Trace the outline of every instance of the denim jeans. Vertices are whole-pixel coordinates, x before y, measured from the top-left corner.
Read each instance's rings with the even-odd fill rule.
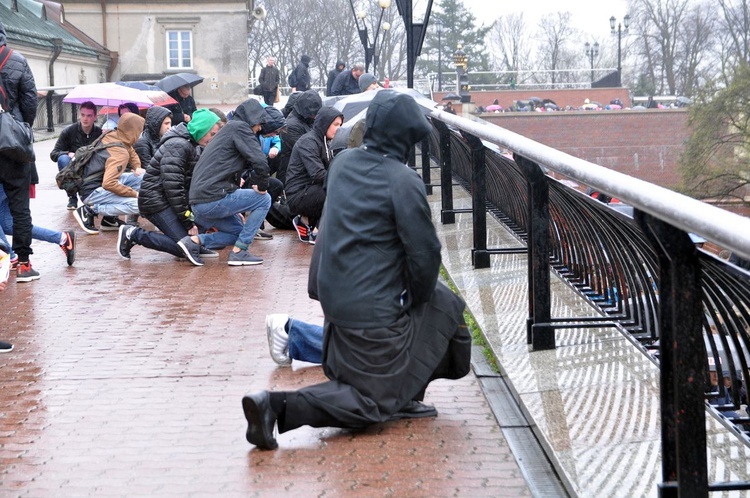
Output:
[[[6,235],[13,235],[13,218],[9,207],[8,200],[2,185],[0,185],[0,239],[9,247],[11,247]],[[32,225],[32,238],[35,239],[59,245],[62,238],[62,232]],[[10,256],[13,257],[14,253],[11,248]]]
[[[260,194],[251,189],[237,189],[218,201],[192,205],[192,210],[196,218],[196,224],[205,227],[214,227],[219,231],[211,233],[198,235],[203,246],[213,249],[234,245],[242,249],[247,249],[252,243],[254,237],[270,208],[272,199],[268,193]],[[237,214],[250,211],[244,226]]]
[[[176,214],[172,208],[171,207],[154,214],[145,215],[145,217],[155,225],[162,233],[145,230],[141,228],[137,228],[130,234],[130,240],[138,244],[151,249],[171,254],[178,257],[184,257],[184,255],[177,245],[177,241],[188,235],[188,232],[179,220]]]
[[[107,190],[102,187],[98,187],[82,201],[94,210],[95,213],[105,216],[113,216],[139,214],[138,207],[138,199],[135,197],[123,197],[115,194]],[[138,191],[140,188],[143,176],[132,173],[123,173],[120,177],[119,182]]]
[[[299,360],[311,363],[322,363],[323,331],[323,327],[316,325],[289,318],[288,343],[288,352],[291,359]]]
[[[70,156],[66,153],[64,153],[59,156],[57,161],[58,171],[60,171],[70,164],[71,160]]]

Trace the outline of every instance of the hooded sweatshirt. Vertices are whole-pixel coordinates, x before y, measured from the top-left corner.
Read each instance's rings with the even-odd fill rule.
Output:
[[[252,169],[251,182],[264,192],[268,187],[269,167],[257,136],[252,130],[253,126],[265,122],[265,111],[256,99],[248,99],[237,107],[231,120],[223,127],[206,147],[194,169],[189,195],[191,204],[200,204],[221,200],[228,194],[239,188],[239,177],[243,170]]]
[[[325,135],[332,122],[338,117],[343,117],[342,113],[335,108],[326,106],[319,110],[311,130],[300,138],[293,148],[287,171],[285,189],[287,196],[292,196],[299,192],[303,192],[308,184],[323,184],[326,178],[328,168],[333,156]]]
[[[411,96],[388,90],[379,90],[368,108],[366,120],[367,127],[362,148],[344,150],[332,162],[328,172],[326,201],[313,261],[318,261],[318,265],[311,269],[311,286],[316,290],[327,321],[339,326],[353,328],[372,328],[390,326],[413,305],[427,301],[435,288],[440,266],[440,244],[435,231],[423,181],[405,164],[410,148],[430,133],[431,126]]]
[[[145,119],[139,115],[132,113],[126,113],[120,119],[116,129],[106,134],[102,139],[101,144],[108,144],[119,142],[124,146],[113,146],[99,151],[93,155],[89,164],[85,166],[83,174],[84,182],[79,192],[80,198],[84,199],[100,186],[116,195],[123,197],[137,197],[137,191],[119,182],[120,177],[128,165],[134,170],[141,168],[141,162],[133,147],[143,130]]]
[[[134,147],[141,161],[142,167],[146,168],[159,145],[161,139],[160,132],[162,123],[167,116],[172,117],[172,112],[165,107],[157,106],[153,106],[146,112],[144,131],[137,141]]]

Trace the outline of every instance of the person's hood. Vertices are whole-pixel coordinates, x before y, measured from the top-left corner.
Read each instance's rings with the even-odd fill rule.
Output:
[[[294,110],[300,117],[309,122],[312,123],[316,115],[322,106],[322,99],[317,91],[311,90],[307,90],[300,95],[296,100],[294,104]]]
[[[257,100],[250,98],[238,106],[235,111],[232,118],[234,120],[241,120],[252,126],[263,123],[265,119],[265,114],[264,109]]]
[[[172,116],[172,112],[164,107],[158,106],[151,106],[146,113],[144,131],[153,139],[158,139],[162,123],[166,117]]]
[[[0,20],[0,46],[4,46],[7,44],[7,40],[5,28],[3,23]]]
[[[343,121],[343,114],[336,108],[329,106],[325,106],[320,108],[314,120],[313,129],[316,135],[324,137],[330,125],[337,117],[341,116]]]
[[[132,113],[127,113],[122,116],[119,119],[116,130],[119,138],[125,145],[133,146],[140,136],[144,129],[145,119],[139,115]]]
[[[337,71],[341,65],[341,69],[339,70],[343,70],[345,68],[346,64],[344,61],[340,60],[339,59],[336,63],[335,68]]]
[[[369,150],[383,154],[405,163],[407,161],[409,152],[413,146],[427,136],[431,130],[431,125],[416,102],[411,96],[390,90],[383,89],[377,92],[368,107],[366,118],[366,128],[363,139],[363,144]]]
[[[303,55],[302,54],[301,59],[302,64],[306,65],[306,66],[310,64],[311,58],[307,55]]]
[[[265,117],[260,133],[262,135],[266,135],[279,130],[286,125],[286,121],[281,111],[272,106],[268,106],[264,108]]]

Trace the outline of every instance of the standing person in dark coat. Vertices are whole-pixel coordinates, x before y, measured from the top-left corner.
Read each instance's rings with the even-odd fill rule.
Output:
[[[330,96],[332,95],[331,91],[333,83],[338,75],[345,69],[345,62],[338,60],[336,64],[335,68],[329,71],[327,81],[326,92],[325,96]]]
[[[166,106],[173,113],[172,122],[172,126],[175,126],[183,122],[187,123],[189,122],[194,111],[197,109],[195,101],[192,95],[192,90],[189,85],[185,85],[167,94],[173,97],[178,103]]]
[[[153,106],[146,111],[144,131],[135,144],[134,148],[140,159],[142,167],[146,169],[150,162],[164,134],[171,128],[172,124],[171,119],[173,113],[166,108],[159,106]]]
[[[63,129],[55,144],[50,154],[50,159],[57,163],[58,171],[66,167],[71,161],[74,156],[77,149],[82,146],[89,145],[102,135],[102,128],[95,124],[97,112],[97,107],[90,100],[81,104],[79,108],[78,122],[72,124]],[[77,195],[71,195],[67,207],[68,211],[77,209]]]
[[[330,163],[333,158],[333,154],[330,148],[330,142],[343,122],[343,113],[332,107],[322,107],[318,112],[313,125],[313,129],[301,137],[295,144],[290,160],[286,178],[286,187],[287,203],[291,212],[297,215],[293,221],[300,240],[315,245],[315,236],[313,230],[318,224],[323,208],[326,196],[324,185]]]
[[[183,123],[166,131],[151,161],[146,164],[146,171],[139,191],[138,200],[139,212],[155,225],[161,232],[154,232],[130,225],[124,225],[119,228],[117,247],[119,255],[126,259],[130,259],[131,250],[136,244],[180,257],[186,257],[193,264],[200,267],[203,263],[201,257],[216,257],[218,253],[202,248],[197,255],[191,254],[178,244],[181,239],[189,235],[197,235],[198,231],[190,208],[188,195],[193,171],[201,151],[214,137],[220,129],[220,118],[208,109],[201,109],[194,112],[192,120],[187,124]]]
[[[300,61],[290,76],[290,84],[292,92],[298,91],[303,92],[309,90],[311,87],[311,81],[309,71],[309,64],[311,60],[308,55],[302,55]]]
[[[29,257],[33,252],[31,248],[32,234],[32,220],[30,208],[30,193],[32,177],[36,170],[34,163],[18,163],[0,156],[0,183],[3,187],[7,196],[9,208],[13,218],[14,232],[12,248],[18,257],[16,282],[28,282],[40,278],[39,273],[31,267]],[[37,108],[37,93],[33,74],[25,57],[17,51],[12,51],[0,73],[7,93],[7,111],[18,121],[27,123],[29,126],[33,126]],[[6,34],[4,25],[0,20],[0,48],[3,53],[3,60],[8,50]]]
[[[305,92],[298,93],[291,112],[287,115],[286,126],[281,132],[280,136],[283,146],[278,156],[278,163],[276,176],[285,186],[287,170],[293,148],[296,143],[303,135],[311,130],[316,114],[322,106],[322,100],[319,94],[313,90],[309,90]]]
[[[311,261],[309,289],[312,297],[319,298],[325,317],[323,369],[330,381],[291,392],[257,392],[246,395],[241,402],[248,425],[246,440],[264,450],[278,447],[273,431],[276,424],[281,433],[303,426],[360,428],[398,418],[436,416],[435,407],[421,403],[428,383],[437,378],[460,378],[469,372],[471,340],[463,319],[464,301],[437,281],[440,267],[440,247],[421,178],[405,165],[411,148],[429,134],[431,127],[413,98],[387,89],[377,92],[368,109],[364,146],[342,152],[331,165],[320,233]]]
[[[344,70],[337,76],[332,85],[331,90],[331,95],[335,96],[356,94],[361,92],[358,80],[364,71],[364,67],[360,64],[356,64],[349,70]]]
[[[280,72],[275,66],[275,57],[268,57],[266,66],[262,68],[258,80],[261,87],[263,97],[266,104],[270,106],[273,106],[275,102],[280,81]]]

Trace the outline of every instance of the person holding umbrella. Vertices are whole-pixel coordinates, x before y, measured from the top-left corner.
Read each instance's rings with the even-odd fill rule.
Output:
[[[177,104],[173,104],[165,107],[172,112],[173,116],[172,124],[175,126],[183,122],[188,123],[190,122],[192,114],[197,108],[193,97],[191,93],[191,88],[189,85],[185,85],[167,93],[177,101]]]

